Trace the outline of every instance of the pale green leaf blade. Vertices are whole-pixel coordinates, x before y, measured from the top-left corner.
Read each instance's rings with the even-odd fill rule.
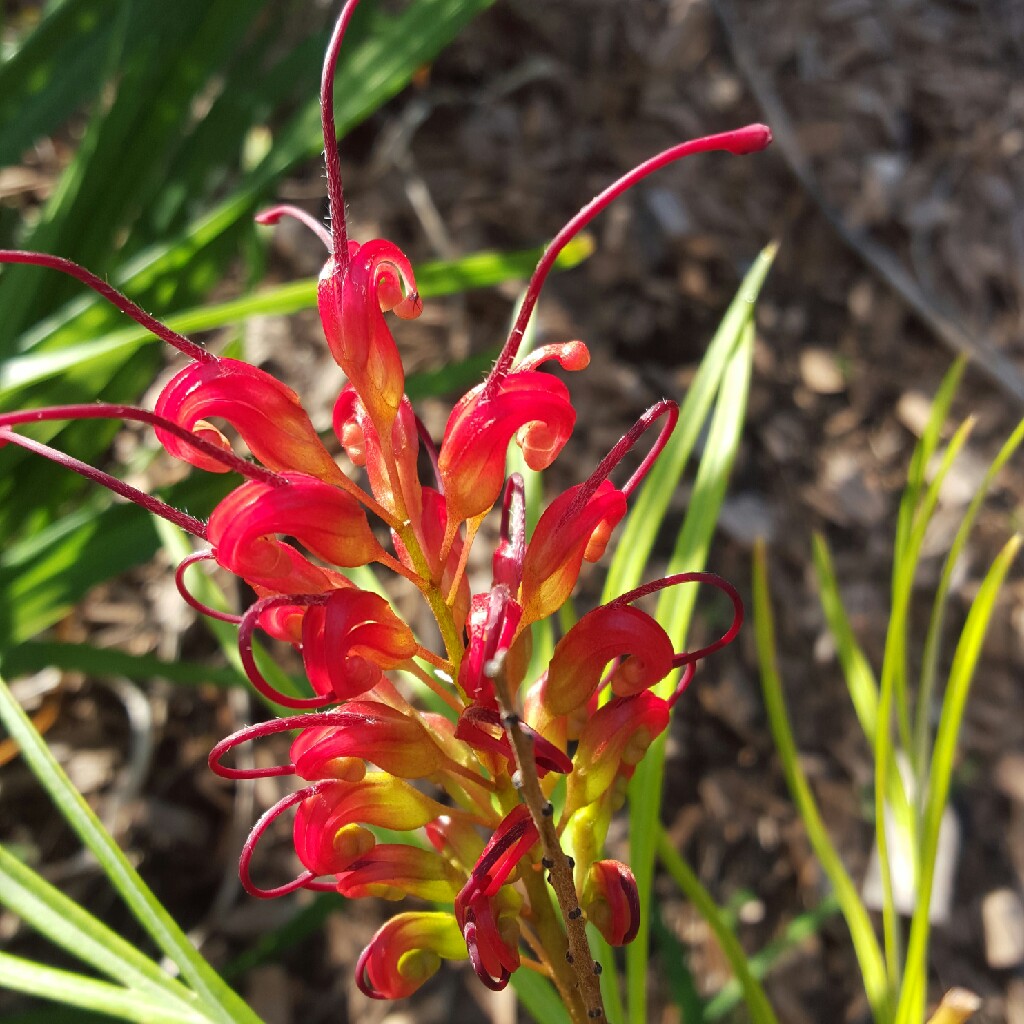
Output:
[[[606,602],[638,585],[642,580],[649,556],[671,499],[694,448],[719,389],[727,364],[737,347],[774,258],[777,247],[772,245],[764,249],[745,276],[708,347],[680,408],[679,423],[669,443],[644,482],[626,519],[611,560],[601,600]]]
[[[53,968],[0,951],[0,987],[65,1004],[106,1014],[113,1017],[142,1024],[203,1024],[210,1019],[200,1012],[187,1010],[158,996],[139,992],[70,972]]]
[[[752,366],[754,335],[752,307],[747,306],[747,320],[739,334],[739,342],[725,365],[704,451],[696,476],[692,498],[669,564],[668,574],[703,570],[741,435]],[[662,734],[650,747],[630,783],[630,864],[637,881],[642,921],[648,920],[653,888],[654,866],[663,779],[666,736]],[[662,591],[655,616],[679,651],[684,648],[698,587],[691,584]],[[643,1024],[646,1020],[646,983],[649,953],[649,932],[643,928],[626,952],[628,1006],[630,1024]],[[655,689],[666,699],[675,688],[678,673],[674,672]]]
[[[889,983],[885,961],[868,913],[828,834],[806,777],[801,766],[788,715],[777,663],[774,620],[769,594],[767,556],[764,545],[760,543],[755,551],[753,570],[754,621],[762,688],[770,727],[789,790],[806,829],[813,849],[831,883],[850,932],[866,992],[877,1024],[888,1024],[891,1018]]]
[[[83,798],[73,786],[4,682],[0,679],[0,719],[21,750],[22,755],[67,822],[99,862],[110,881],[159,948],[179,969],[212,1019],[229,1024],[258,1024],[258,1018],[224,982],[200,955],[141,878]]]
[[[0,903],[34,929],[91,967],[124,985],[177,1004],[181,1010],[193,1011],[195,1000],[189,991],[131,944],[45,880],[0,845]]]
[[[672,845],[663,829],[659,829],[658,856],[686,899],[697,909],[709,926],[728,962],[741,991],[753,1024],[778,1024],[777,1018],[760,983],[751,970],[750,962],[737,937],[711,895]]]

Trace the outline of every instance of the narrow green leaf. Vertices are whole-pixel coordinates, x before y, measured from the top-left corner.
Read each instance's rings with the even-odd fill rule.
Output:
[[[49,883],[29,867],[23,864],[4,847],[0,846],[0,902],[31,927],[80,960],[123,985],[176,1004],[182,1012],[194,1012],[195,997],[189,991],[131,944]]]
[[[923,1019],[927,977],[927,951],[930,928],[929,912],[941,823],[948,799],[960,728],[970,687],[995,605],[1005,577],[1021,546],[1022,537],[1014,536],[1004,546],[986,575],[972,604],[955,652],[940,717],[932,756],[918,866],[918,885],[907,953],[905,981],[896,1013],[896,1024],[914,1024]]]
[[[988,469],[965,513],[943,565],[933,604],[923,649],[919,691],[915,712],[914,735],[916,761],[923,773],[928,768],[931,713],[935,694],[938,659],[945,618],[945,609],[954,571],[965,548],[978,514],[997,475],[1024,441],[1024,421],[1022,421],[1003,445]]]
[[[99,338],[54,350],[46,350],[13,357],[0,363],[0,400],[5,400],[10,392],[69,373],[95,360],[122,359],[158,339],[142,328],[132,327],[103,335]],[[480,252],[457,260],[423,264],[417,271],[417,284],[422,298],[427,299],[495,285],[529,275],[543,251],[540,247],[513,253]],[[241,323],[247,318],[259,315],[285,315],[315,307],[317,281],[311,278],[263,290],[242,298],[208,305],[169,316],[166,322],[171,328],[186,335]],[[486,354],[472,364],[468,373],[438,385],[433,381],[444,373],[410,375],[411,398],[463,387],[485,371],[497,352]],[[593,243],[588,235],[571,241],[555,263],[556,269],[567,270],[578,265],[592,253]]]
[[[714,900],[695,874],[671,844],[664,830],[658,828],[657,853],[663,864],[686,898],[693,904],[710,927],[740,986],[753,1024],[779,1024],[777,1019],[761,985],[751,970],[748,958],[738,939]]]
[[[755,549],[753,573],[754,622],[762,689],[770,727],[789,790],[807,831],[813,849],[831,883],[850,932],[868,999],[877,1024],[889,1024],[891,1017],[891,998],[885,960],[872,926],[870,917],[828,834],[800,762],[787,712],[777,663],[774,620],[771,609],[768,581],[767,553],[762,542]]]
[[[855,637],[844,607],[825,538],[820,534],[815,534],[813,540],[813,558],[822,605],[830,631],[835,641],[838,655],[853,705],[862,729],[869,744],[873,745],[876,733],[878,705],[878,684],[870,665]]]
[[[85,643],[62,643],[47,641],[30,641],[15,647],[3,655],[0,661],[4,674],[10,678],[35,672],[47,667],[54,667],[66,671],[82,672],[94,676],[120,676],[142,682],[158,678],[184,686],[212,686],[227,688],[248,685],[246,679],[236,669],[183,661],[169,662],[152,655],[139,655],[111,648],[101,648]]]
[[[699,994],[694,976],[687,961],[687,951],[665,924],[662,905],[655,903],[652,908],[652,922],[654,935],[657,942],[660,974],[679,1010],[682,1024],[705,1024],[704,1004]]]
[[[937,448],[942,431],[965,368],[967,362],[962,358],[955,361],[945,376],[933,400],[927,421],[914,451],[908,473],[908,484],[901,499],[895,548],[902,551],[916,512],[928,465]]]
[[[697,472],[692,497],[668,567],[668,574],[703,569],[741,436],[752,365],[754,334],[752,310],[748,305],[746,321],[739,334],[739,342],[726,363],[703,454]],[[654,865],[663,778],[666,737],[664,733],[654,741],[638,767],[629,786],[630,814],[630,863],[637,882],[642,920],[648,920],[653,888]],[[643,928],[626,952],[627,989],[630,1024],[646,1024],[646,991],[650,934]],[[661,592],[655,615],[678,650],[684,648],[698,587],[685,585]],[[674,672],[655,689],[661,697],[669,697],[677,683],[678,673]]]
[[[551,982],[533,971],[521,969],[512,974],[511,983],[521,1003],[539,1024],[571,1024],[569,1013]]]
[[[752,314],[753,307],[778,249],[772,244],[763,250],[746,275],[706,351],[681,407],[678,427],[641,487],[636,500],[626,519],[609,568],[601,599],[605,603],[641,583],[649,557],[669,504],[718,393],[727,364],[735,351]]]
[[[5,126],[0,138],[0,166],[14,165],[34,142],[52,132],[83,104],[89,102],[102,86],[105,61],[114,19],[104,16],[104,0],[68,0],[51,11],[22,41],[15,52],[0,68],[0,122]]]
[[[231,990],[200,955],[146,885],[86,802],[73,786],[4,682],[0,679],[0,719],[22,751],[22,755],[67,822],[97,859],[110,881],[159,948],[179,969],[212,1019],[229,1024],[258,1024],[258,1019],[239,997]]]
[[[785,958],[790,951],[804,943],[809,937],[818,933],[825,922],[841,910],[835,896],[829,896],[813,909],[797,916],[785,928],[781,936],[767,944],[747,959],[752,975],[759,980],[766,978],[774,967]],[[719,1020],[727,1014],[744,998],[741,986],[735,979],[731,979],[707,1004],[704,1015],[708,1021]]]
[[[0,987],[81,1008],[89,1009],[121,1019],[146,1024],[203,1024],[209,1019],[200,1012],[187,1010],[173,1004],[167,1005],[165,999],[157,995],[139,992],[70,972],[53,968],[0,951]]]

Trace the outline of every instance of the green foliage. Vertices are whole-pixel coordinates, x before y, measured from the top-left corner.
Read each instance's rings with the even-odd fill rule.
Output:
[[[940,489],[969,435],[972,420],[959,425],[943,449],[940,439],[964,366],[955,364],[934,400],[929,420],[914,453],[900,507],[894,548],[890,614],[881,669],[877,678],[851,630],[826,542],[819,536],[814,539],[814,561],[822,604],[857,718],[875,758],[874,814],[883,888],[883,941],[879,943],[867,910],[825,828],[799,759],[787,713],[775,653],[774,624],[769,595],[767,553],[761,545],[754,559],[754,609],[762,684],[769,721],[789,788],[849,928],[873,1014],[878,1024],[918,1024],[925,1019],[929,918],[940,825],[946,809],[966,699],[1001,585],[1021,543],[1019,536],[1009,539],[985,574],[960,631],[942,692],[938,688],[941,642],[953,573],[992,481],[1024,439],[1023,422],[1000,449],[973,501],[967,508],[943,567],[932,603],[916,686],[910,684],[909,670],[916,641],[909,626],[924,538],[937,506]],[[915,905],[906,943],[894,897],[887,819],[890,815],[913,855]],[[909,768],[906,780],[897,763],[902,755]]]

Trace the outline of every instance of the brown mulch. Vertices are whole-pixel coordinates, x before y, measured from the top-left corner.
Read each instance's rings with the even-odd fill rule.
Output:
[[[744,159],[706,155],[662,172],[632,192],[593,226],[599,249],[582,268],[551,281],[539,315],[544,339],[584,338],[592,347],[592,368],[572,381],[580,436],[558,466],[560,484],[581,479],[637,415],[663,395],[678,396],[749,262],[773,238],[782,246],[759,305],[756,365],[748,419],[711,565],[748,591],[751,541],[767,533],[783,670],[796,736],[828,825],[854,878],[862,877],[871,845],[870,763],[827,637],[809,563],[812,531],[827,536],[855,628],[874,664],[879,664],[886,626],[892,536],[901,487],[927,404],[950,363],[953,336],[1007,361],[1003,374],[970,368],[953,410],[979,420],[943,497],[921,580],[920,626],[944,550],[990,459],[1022,415],[1010,371],[1024,376],[1024,9],[1019,0],[622,0],[498,1],[408,90],[354,133],[343,147],[352,235],[391,237],[416,261],[538,243],[619,173],[675,141],[785,112],[784,147]],[[82,786],[139,856],[145,875],[216,960],[237,952],[288,911],[241,897],[231,882],[240,829],[276,797],[269,783],[248,796],[214,783],[203,767],[207,748],[251,712],[247,704],[153,686],[145,713],[125,688],[73,679],[52,737]],[[749,628],[741,641],[702,669],[673,726],[663,816],[681,850],[720,902],[739,907],[741,938],[755,950],[824,896],[825,884],[788,797],[766,725]],[[1024,582],[1015,568],[1001,600],[965,718],[953,800],[962,838],[950,919],[933,934],[933,994],[961,984],[985,997],[980,1021],[1024,1021],[1021,967],[989,965],[981,907],[993,890],[1024,888],[1024,702],[1021,691]],[[244,987],[269,1022],[508,1020],[508,1009],[452,971],[408,1007],[370,1006],[350,984],[351,962],[379,919],[377,908],[351,905],[284,961],[249,974]],[[868,1019],[846,929],[834,917],[773,972],[767,990],[786,1024]],[[141,650],[197,652],[202,631],[174,611],[163,566],[95,594],[66,630]],[[430,368],[501,342],[512,294],[475,293],[433,304],[419,323],[395,328],[412,368]],[[332,396],[314,317],[253,325],[250,352],[303,393],[326,427]],[[3,800],[19,802],[14,838],[37,843],[66,890],[96,900],[96,879],[14,765],[4,775]],[[999,480],[957,577],[951,637],[997,548],[1019,525],[1024,486],[1019,458]],[[706,929],[665,880],[657,882],[665,923],[686,947],[702,993],[714,992],[729,975]],[[282,233],[275,251],[281,278],[315,270],[319,260],[311,240]],[[289,197],[315,208],[322,179],[315,167],[289,185]],[[679,1020],[663,981],[653,977],[651,1021]],[[442,404],[427,402],[422,413],[433,430],[444,424]]]

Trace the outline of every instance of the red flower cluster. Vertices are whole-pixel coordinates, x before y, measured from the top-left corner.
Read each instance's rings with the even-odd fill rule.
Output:
[[[394,998],[414,992],[445,959],[468,958],[485,984],[501,989],[521,963],[521,945],[533,951],[532,966],[557,975],[566,950],[550,948],[560,930],[544,880],[540,826],[520,797],[521,774],[511,730],[527,741],[545,800],[565,777],[564,799],[554,827],[572,865],[578,905],[611,944],[627,943],[640,927],[636,884],[626,864],[600,858],[610,818],[623,802],[625,785],[702,659],[734,637],[743,612],[736,590],[715,576],[696,572],[662,579],[594,609],[563,635],[540,678],[526,679],[532,625],[556,613],[572,592],[584,562],[599,559],[631,496],[667,442],[679,415],[675,403],[663,400],[643,415],[587,479],[554,498],[527,537],[522,478],[506,474],[507,451],[514,440],[531,469],[544,470],[557,458],[573,430],[575,413],[566,384],[541,368],[551,361],[572,372],[586,367],[590,354],[580,341],[551,345],[521,357],[519,347],[546,275],[565,243],[627,187],[669,162],[700,151],[753,152],[770,142],[769,130],[759,124],[675,146],[625,175],[583,209],[553,240],[532,278],[511,336],[487,379],[457,402],[436,448],[405,396],[403,365],[384,312],[415,318],[421,309],[412,266],[389,241],[351,242],[347,237],[333,118],[333,72],[342,37],[357,0],[347,0],[326,55],[322,95],[332,222],[330,233],[299,210],[280,206],[260,216],[263,223],[294,215],[313,228],[329,248],[317,298],[328,345],[347,380],[334,409],[334,430],[351,466],[343,470],[321,441],[293,390],[260,369],[210,353],[165,327],[90,273],[56,256],[0,251],[0,262],[37,263],[74,275],[191,360],[162,391],[154,412],[112,405],[66,406],[0,416],[0,441],[20,444],[83,474],[180,525],[209,545],[181,563],[176,579],[192,605],[237,622],[244,669],[260,694],[303,713],[251,726],[220,742],[210,755],[211,768],[228,779],[293,774],[308,783],[262,815],[244,848],[239,869],[247,892],[264,898],[306,888],[396,900],[409,897],[454,909],[401,912],[378,932],[358,961],[358,985],[368,996]],[[243,479],[204,523],[13,430],[16,425],[52,418],[119,417],[149,422],[168,452],[202,470],[238,473]],[[664,630],[634,603],[643,595],[678,584],[704,582],[728,593],[736,613],[723,638],[700,651],[677,653]],[[414,584],[433,612],[445,651],[428,650],[382,596],[355,587],[343,570],[376,562]],[[267,891],[249,877],[254,848],[270,822],[294,807],[294,845],[303,870],[294,880]],[[259,597],[241,616],[224,616],[200,605],[185,586],[185,569],[208,559],[246,581]],[[299,699],[279,692],[263,677],[252,652],[256,628],[300,651],[312,693]],[[488,591],[471,595],[465,568],[478,528],[500,498],[503,518]],[[249,770],[230,768],[222,760],[237,744],[294,730],[288,764]],[[657,423],[658,436],[638,470],[620,487],[610,480],[622,457]],[[448,714],[426,713],[393,677],[397,672],[440,695]],[[682,667],[682,682],[671,700],[654,695],[652,686]],[[253,460],[234,455],[233,442],[211,419],[227,424],[248,448]],[[391,552],[378,539],[369,516],[390,528]],[[421,447],[435,470],[430,484],[420,479]],[[403,842],[378,841],[379,829],[406,836]]]

